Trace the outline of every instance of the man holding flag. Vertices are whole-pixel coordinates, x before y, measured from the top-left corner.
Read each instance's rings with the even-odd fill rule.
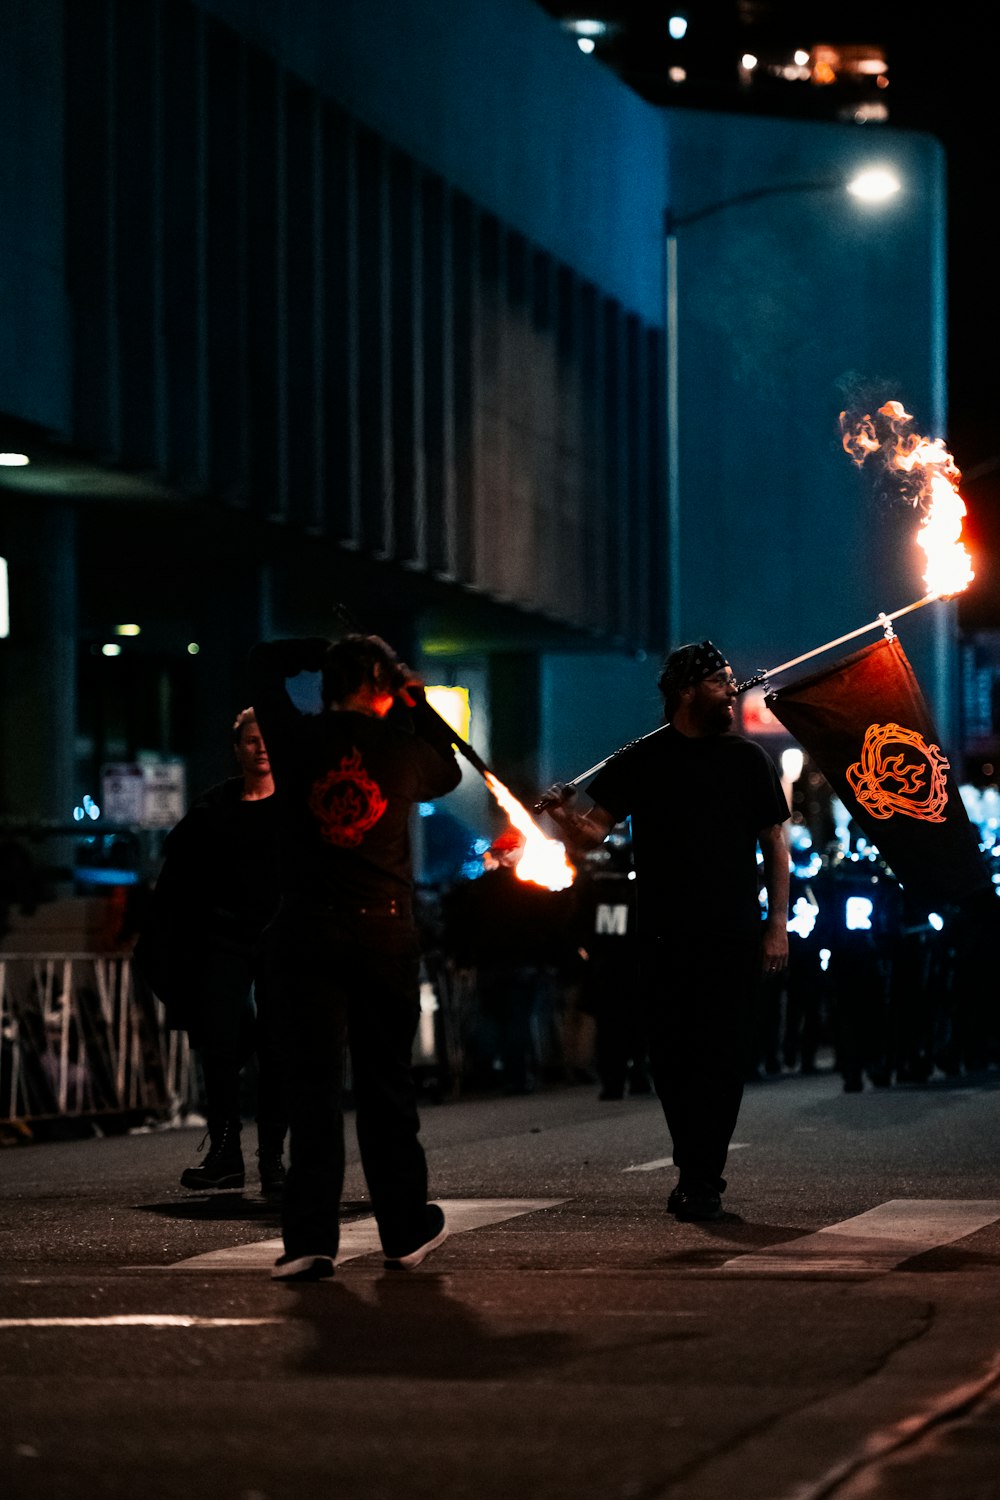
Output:
[[[667,1209],[682,1220],[708,1220],[720,1217],[726,1157],[742,1100],[749,1033],[761,973],[779,974],[787,966],[789,862],[782,826],[790,814],[775,766],[762,748],[732,732],[737,685],[728,660],[709,640],[678,647],[665,661],[658,684],[664,701],[665,727],[617,752],[599,771],[587,790],[594,805],[584,814],[568,805],[573,789],[557,784],[541,802],[577,849],[595,848],[625,817],[631,818],[638,893],[638,925],[652,1075],[671,1137],[679,1179],[668,1199]],[[757,849],[762,855],[768,915],[761,919]]]

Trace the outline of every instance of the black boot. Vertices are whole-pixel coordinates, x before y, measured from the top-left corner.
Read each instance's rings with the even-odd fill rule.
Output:
[[[219,1125],[210,1121],[207,1139],[211,1142],[205,1161],[200,1166],[186,1169],[181,1176],[181,1186],[198,1191],[243,1188],[245,1180],[245,1169],[240,1143],[240,1120],[228,1120]],[[203,1148],[205,1142],[204,1138],[199,1149]]]
[[[282,1157],[285,1134],[285,1126],[263,1125],[258,1123],[257,1131],[258,1139],[257,1155],[262,1195],[266,1198],[273,1199],[282,1197],[286,1175]]]

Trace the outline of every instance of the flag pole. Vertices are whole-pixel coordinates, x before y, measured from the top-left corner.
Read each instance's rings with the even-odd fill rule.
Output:
[[[800,664],[824,652],[849,641],[873,629],[886,628],[887,634],[891,635],[891,622],[946,596],[938,593],[930,593],[920,599],[891,613],[880,613],[876,619],[781,664],[758,672],[751,678],[739,684],[738,689],[742,691],[768,680],[771,676]]]
[[[883,628],[891,636],[891,622],[934,602],[950,596],[941,593],[933,592],[891,613],[880,613],[876,619],[777,666],[757,672],[754,676],[737,684],[738,691],[742,692],[768,680],[770,676],[798,665],[820,654],[874,629]],[[662,725],[622,747],[562,785],[568,789],[575,788],[602,769],[623,750],[661,733],[668,726]],[[551,803],[544,797],[534,804],[535,813],[542,813]]]

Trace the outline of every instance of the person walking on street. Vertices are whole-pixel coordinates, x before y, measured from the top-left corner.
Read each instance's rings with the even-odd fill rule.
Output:
[[[426,702],[421,686],[378,636],[352,634],[334,643],[322,638],[260,642],[249,655],[254,704],[271,751],[279,813],[280,907],[268,934],[284,1026],[290,1107],[289,1171],[282,1206],[283,1250],[272,1276],[291,1283],[332,1277],[339,1244],[339,1213],[344,1174],[343,1095],[345,1049],[349,1049],[358,1144],[387,1267],[409,1269],[419,1264],[447,1235],[442,1209],[428,1199],[427,1165],[421,1141],[411,1054],[419,1016],[419,938],[414,918],[409,823],[414,804],[442,796],[457,786],[461,776],[448,727]],[[301,672],[322,673],[323,712],[300,713],[286,685]]]
[[[576,848],[595,848],[626,815],[632,825],[647,1036],[653,1083],[663,1107],[679,1177],[666,1205],[680,1220],[707,1220],[720,1217],[726,1158],[742,1100],[756,988],[763,974],[779,974],[787,966],[789,861],[782,825],[790,815],[777,771],[766,751],[733,731],[737,688],[729,662],[710,640],[680,646],[666,658],[658,683],[667,723],[658,731],[623,748],[606,763],[589,785],[590,810],[572,808],[573,790],[557,783],[540,802]],[[757,850],[761,853],[768,914],[762,919]]]
[[[627,1086],[630,1097],[653,1094],[647,1071],[646,1045],[636,921],[636,882],[629,831],[625,828],[613,830],[603,845],[588,852],[582,861],[574,887],[579,945],[581,1008],[595,1019],[594,1060],[600,1084],[600,1101],[623,1100]]]
[[[283,1149],[287,1123],[274,1013],[262,951],[262,933],[278,906],[277,809],[268,751],[252,708],[239,713],[232,728],[234,752],[241,773],[209,789],[169,833],[164,845],[164,860],[135,949],[135,964],[166,1009],[168,1026],[186,1031],[200,1061],[205,1094],[209,1149],[203,1162],[184,1171],[180,1185],[195,1191],[237,1189],[245,1186],[245,1167],[241,1143],[243,1071],[256,1055],[258,1165],[262,1192],[268,1198],[280,1197],[284,1180]]]

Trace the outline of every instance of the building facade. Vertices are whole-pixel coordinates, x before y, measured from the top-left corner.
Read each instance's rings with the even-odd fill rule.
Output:
[[[656,723],[655,659],[680,638],[712,634],[750,671],[898,603],[885,579],[908,581],[902,531],[879,518],[880,547],[866,546],[872,503],[835,443],[838,404],[867,385],[896,395],[935,427],[944,421],[940,161],[931,141],[893,132],[912,195],[878,233],[776,196],[766,221],[741,208],[695,227],[681,245],[678,409],[669,412],[664,216],[847,165],[859,151],[861,131],[654,110],[584,56],[532,0],[257,5],[249,0],[11,0],[3,23],[0,446],[31,461],[0,469],[0,554],[7,562],[10,633],[0,641],[0,819],[26,825],[63,824],[110,763],[180,759],[192,792],[227,772],[227,726],[245,702],[245,652],[265,634],[335,633],[345,619],[386,636],[430,679],[473,686],[472,742],[519,795],[578,770]],[[926,646],[940,705],[948,703],[949,624]],[[475,779],[455,802],[468,827],[488,825],[492,805]],[[671,497],[667,458],[673,416],[683,484]]]

